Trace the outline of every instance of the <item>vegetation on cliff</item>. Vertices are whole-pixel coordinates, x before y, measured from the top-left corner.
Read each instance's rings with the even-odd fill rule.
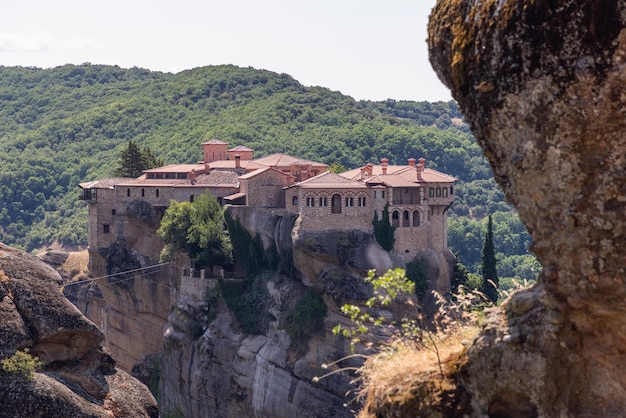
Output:
[[[224,211],[215,198],[208,192],[200,195],[192,202],[182,202],[172,201],[166,212],[156,233],[166,244],[161,253],[161,261],[166,261],[172,258],[173,253],[182,251],[188,254],[192,262],[201,267],[216,265],[228,266],[233,264],[232,245],[229,236],[226,232],[224,220]]]

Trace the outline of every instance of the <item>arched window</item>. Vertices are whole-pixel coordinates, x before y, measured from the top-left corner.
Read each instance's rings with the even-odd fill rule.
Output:
[[[403,211],[403,222],[402,226],[405,227],[409,227],[410,225],[409,211],[408,210],[404,210],[406,211]]]
[[[431,187],[429,189],[429,197],[434,197],[434,189],[435,188]]]
[[[447,188],[443,188],[442,190],[443,194],[443,197],[447,197],[448,195],[448,190]]]
[[[130,197],[130,188],[127,188],[127,194],[126,192],[127,197]]]
[[[145,197],[145,189],[142,188],[141,191],[141,196],[144,197]]]
[[[421,222],[420,217],[420,211],[416,210],[413,213],[413,226],[416,227],[416,226],[420,226]]]
[[[392,213],[392,220],[391,222],[392,226],[397,227],[399,226],[399,212],[396,210],[395,209]]]
[[[338,194],[334,194],[332,195],[331,204],[331,213],[341,213],[341,196]]]
[[[298,198],[297,196],[293,196],[292,199],[292,204],[293,206],[297,206],[298,204]]]
[[[441,188],[437,187],[439,188],[436,188],[436,197],[441,197]]]

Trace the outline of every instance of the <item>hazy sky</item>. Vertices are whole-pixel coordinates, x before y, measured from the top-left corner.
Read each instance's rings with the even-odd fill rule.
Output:
[[[174,72],[206,65],[231,64],[289,74],[306,86],[316,85],[340,91],[357,99],[383,100],[388,98],[422,101],[451,100],[450,93],[438,80],[428,61],[425,42],[427,18],[436,0],[115,0],[100,1],[80,0],[7,0],[0,3],[0,65],[50,67],[71,63],[115,64],[125,68],[136,66],[161,71]]]

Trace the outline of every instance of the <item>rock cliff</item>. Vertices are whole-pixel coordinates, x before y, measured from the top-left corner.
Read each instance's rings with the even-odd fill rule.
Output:
[[[352,417],[351,410],[343,405],[351,398],[345,394],[354,389],[350,373],[340,373],[313,383],[313,377],[325,374],[322,365],[339,359],[350,353],[349,342],[332,334],[333,325],[347,320],[339,312],[342,304],[362,302],[372,293],[362,280],[371,267],[384,271],[402,262],[379,247],[371,234],[353,231],[330,231],[314,233],[301,231],[296,218],[231,207],[232,218],[238,218],[251,234],[260,233],[268,252],[273,245],[280,255],[291,259],[288,270],[267,272],[256,278],[243,278],[243,282],[252,280],[253,294],[247,293],[243,297],[246,302],[255,306],[248,316],[229,307],[217,294],[226,300],[231,284],[221,281],[213,288],[181,295],[166,327],[161,375],[161,406],[164,411],[179,411],[190,417],[209,415],[216,417]],[[294,331],[289,325],[289,319],[304,298],[312,293],[322,299],[326,315],[321,318],[321,326],[308,336]],[[427,256],[436,271],[449,269],[449,259]],[[358,365],[358,361],[352,359],[339,363],[343,368]],[[304,329],[307,323],[305,318],[295,325]]]
[[[474,416],[505,417],[562,416],[595,417],[621,416],[626,408],[626,376],[621,369],[626,351],[626,276],[624,272],[626,225],[624,219],[626,174],[625,70],[626,56],[626,4],[622,1],[559,0],[550,2],[509,0],[497,1],[439,0],[432,13],[429,26],[429,45],[432,64],[441,79],[449,86],[491,164],[497,180],[533,237],[533,248],[544,270],[535,288],[518,294],[488,319],[481,334],[466,353],[465,364],[457,378],[471,396],[471,412]]]
[[[336,231],[313,233],[301,231],[295,215],[278,210],[265,211],[233,206],[228,211],[253,237],[258,235],[272,264],[268,272],[256,277],[228,277],[217,282],[211,272],[206,272],[207,279],[201,280],[197,277],[181,277],[181,267],[190,265],[182,258],[154,272],[146,267],[156,264],[162,244],[155,234],[156,224],[150,220],[130,217],[123,237],[109,247],[90,250],[90,270],[94,276],[116,275],[98,282],[105,303],[100,315],[94,310],[95,319],[100,320],[110,349],[125,370],[130,370],[160,396],[160,409],[166,413],[181,413],[188,417],[210,416],[217,417],[349,417],[352,413],[344,405],[346,392],[353,388],[350,374],[338,374],[312,384],[312,378],[325,373],[320,366],[349,354],[349,342],[332,334],[331,327],[347,319],[338,313],[343,303],[364,301],[372,291],[361,280],[371,268],[383,271],[405,263],[380,248],[371,234],[352,231]],[[452,269],[450,254],[424,252],[421,259],[437,285]],[[85,298],[98,295],[86,292],[79,297],[78,306],[99,306],[96,297],[87,304]],[[326,315],[307,311],[311,306],[323,309]],[[308,326],[300,324],[302,314],[311,322]],[[355,366],[354,360],[342,362],[340,366]]]
[[[0,372],[0,417],[158,417],[158,411],[155,400],[144,385],[115,366],[115,362],[107,350],[101,346],[105,335],[60,293],[62,279],[54,270],[33,256],[0,244],[0,358],[9,358],[18,350],[28,349],[42,361],[43,367],[32,374],[32,379]]]

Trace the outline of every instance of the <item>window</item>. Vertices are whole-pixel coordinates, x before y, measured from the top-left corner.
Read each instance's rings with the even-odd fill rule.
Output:
[[[447,197],[448,195],[448,190],[447,188],[443,188],[442,190],[443,194],[443,197]]]
[[[347,197],[345,200],[345,206],[348,207],[354,206],[353,203],[353,198],[351,197]]]
[[[323,197],[319,198],[319,206],[322,207],[326,207],[327,205],[327,199],[326,197]]]
[[[454,194],[453,190],[453,186],[450,186],[450,195],[453,195]]]
[[[439,188],[436,188],[436,197],[441,197],[441,188],[437,187]]]
[[[128,187],[126,193],[127,197],[130,197],[130,190]]]
[[[341,213],[341,196],[338,194],[334,194],[331,199],[331,213]]]
[[[393,211],[392,216],[392,226],[397,227],[399,226],[399,212],[397,211]]]
[[[194,195],[190,195],[189,202],[192,203],[194,202]]]
[[[377,192],[375,191],[374,190],[373,195],[374,199],[378,198],[377,197]]]
[[[156,189],[156,196],[158,199],[159,195],[159,189]]]
[[[111,213],[114,217],[116,214],[116,209],[112,209],[111,212]]]
[[[311,197],[307,197],[307,207],[314,207],[315,198]]]
[[[416,210],[416,211],[413,212],[413,227],[420,226],[420,212]]]
[[[297,196],[293,196],[292,199],[292,204],[293,206],[297,206],[298,204],[298,198]]]
[[[382,193],[382,197],[384,200],[385,196],[385,191],[384,190],[380,193]]]
[[[435,188],[431,187],[429,189],[429,197],[434,197],[434,189]]]
[[[141,196],[144,197],[145,197],[145,189],[142,188],[141,191]]]
[[[366,205],[366,197],[359,197],[358,200],[358,206],[361,207],[365,207]]]
[[[406,209],[404,212],[403,210],[403,222],[402,226],[405,227],[409,227],[410,225],[409,217],[409,213]]]
[[[103,233],[108,234],[110,232],[110,228],[109,224],[103,224]]]

